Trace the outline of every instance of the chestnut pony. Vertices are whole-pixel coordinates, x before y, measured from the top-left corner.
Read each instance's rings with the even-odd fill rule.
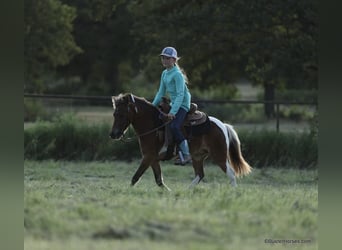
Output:
[[[139,141],[142,158],[139,166],[131,180],[131,185],[134,185],[144,173],[150,165],[152,168],[157,185],[169,189],[164,183],[159,161],[159,152],[164,143],[163,138],[160,138],[158,130],[162,129],[164,125],[161,123],[160,116],[162,113],[159,109],[143,98],[127,93],[112,97],[114,112],[114,121],[110,135],[111,139],[122,139],[130,124],[132,125]],[[249,164],[245,161],[241,153],[240,142],[237,134],[231,125],[224,123],[213,117],[209,116],[210,122],[210,129],[208,133],[202,135],[192,136],[189,142],[189,147],[192,158],[192,163],[195,175],[190,187],[197,184],[203,179],[204,175],[203,165],[206,158],[210,156],[215,164],[217,164],[229,178],[232,186],[236,186],[236,176],[241,176],[249,174],[252,169]]]

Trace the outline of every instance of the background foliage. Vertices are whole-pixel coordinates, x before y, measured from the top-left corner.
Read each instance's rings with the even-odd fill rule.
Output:
[[[25,72],[25,81],[24,90],[34,92],[41,92],[46,91],[47,87],[43,80],[50,79],[54,70],[59,66],[68,64],[75,55],[81,53],[82,49],[76,44],[74,37],[72,33],[73,29],[73,22],[76,17],[76,9],[70,6],[63,4],[58,0],[26,0],[24,5],[25,17],[25,38],[24,42],[25,62],[26,69]]]
[[[83,161],[98,160],[102,161],[107,160],[121,160],[130,161],[141,158],[140,154],[139,145],[133,131],[129,130],[127,136],[133,139],[124,142],[120,141],[114,141],[109,138],[110,124],[107,123],[90,125],[75,118],[72,114],[68,114],[55,118],[51,123],[45,122],[41,122],[33,127],[24,130],[24,145],[25,159],[40,160],[50,159],[59,160],[70,160]],[[238,132],[242,145],[242,152],[246,159],[253,167],[260,168],[272,166],[298,168],[317,168],[317,135],[314,131],[300,133],[278,133],[274,131],[244,131],[242,130]]]
[[[264,98],[270,100],[276,98],[274,92],[289,89],[306,90],[317,90],[317,40],[318,32],[317,11],[317,0],[251,1],[244,0],[218,1],[153,0],[151,1],[125,0],[25,0],[25,55],[26,73],[24,90],[28,92],[73,94],[106,95],[134,89],[140,92],[135,93],[150,98],[156,91],[162,67],[159,61],[158,55],[164,46],[175,46],[181,57],[180,63],[187,73],[190,80],[190,87],[197,95],[214,86],[226,86],[229,93],[226,98],[233,98],[237,94],[233,84],[238,79],[247,77],[252,83],[262,85],[265,90]]]

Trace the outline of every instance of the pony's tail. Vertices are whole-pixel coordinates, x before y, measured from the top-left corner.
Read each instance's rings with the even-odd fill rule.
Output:
[[[252,170],[252,168],[245,160],[242,155],[241,150],[241,146],[240,141],[236,132],[232,126],[228,124],[225,124],[227,131],[229,139],[229,147],[228,154],[229,160],[234,169],[237,176],[241,176],[249,174]]]

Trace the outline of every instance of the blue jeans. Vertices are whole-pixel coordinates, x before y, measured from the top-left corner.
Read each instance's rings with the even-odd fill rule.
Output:
[[[169,125],[171,131],[177,145],[183,141],[185,139],[181,130],[182,126],[182,125],[187,114],[187,112],[185,109],[181,108],[180,108],[178,112],[176,113],[175,117]]]

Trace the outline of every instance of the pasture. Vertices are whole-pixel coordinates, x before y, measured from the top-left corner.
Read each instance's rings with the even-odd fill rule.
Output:
[[[26,250],[68,250],[91,249],[104,250],[108,249],[171,250],[178,249],[209,250],[234,249],[238,250],[293,249],[318,249],[318,170],[278,169],[273,168],[255,169],[250,175],[237,180],[238,187],[234,189],[229,184],[228,178],[219,168],[208,163],[205,168],[205,178],[199,185],[192,189],[187,188],[194,176],[192,166],[175,166],[170,163],[162,162],[162,169],[165,183],[171,188],[171,192],[161,189],[155,185],[152,170],[148,169],[140,181],[134,187],[130,187],[130,181],[140,161],[124,162],[88,162],[36,161],[24,160],[24,242]]]

